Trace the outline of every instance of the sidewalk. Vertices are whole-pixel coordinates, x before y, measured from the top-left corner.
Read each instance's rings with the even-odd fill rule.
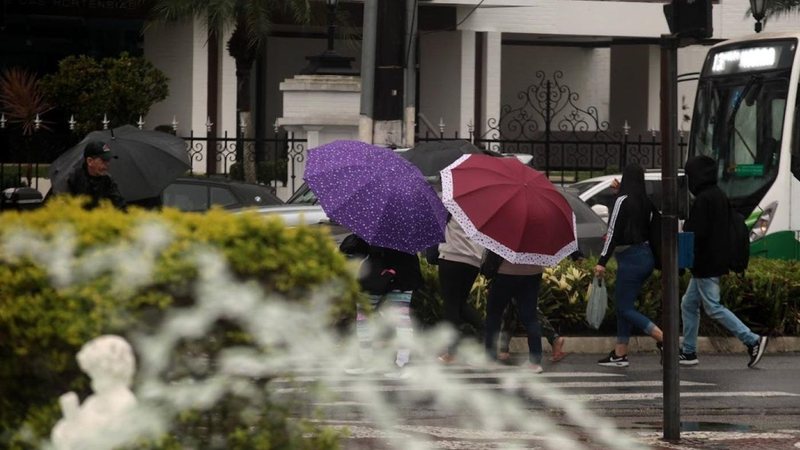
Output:
[[[564,336],[565,340],[564,352],[572,353],[606,354],[615,346],[616,338],[611,336],[601,337],[576,337]],[[720,353],[745,353],[746,347],[737,339],[733,337],[699,337],[697,350],[699,354]],[[800,352],[800,337],[777,337],[770,338],[766,353]],[[645,336],[633,336],[629,343],[629,353],[639,353],[656,352],[655,342],[652,338]],[[527,337],[513,337],[510,344],[510,352],[515,353],[528,353]],[[549,344],[543,338],[543,347],[546,354],[551,351]]]
[[[794,430],[783,430],[774,432],[750,433],[724,432],[682,432],[680,441],[674,443],[661,440],[661,433],[639,433],[635,435],[638,441],[649,446],[653,450],[719,450],[723,449],[774,450],[797,450],[800,446],[800,431]]]

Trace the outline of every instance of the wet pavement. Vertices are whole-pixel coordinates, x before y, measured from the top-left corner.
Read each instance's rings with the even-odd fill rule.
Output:
[[[526,377],[538,377],[560,392],[559,397],[563,404],[579,404],[587,417],[613,423],[619,429],[608,434],[600,422],[593,427],[590,420],[581,423],[562,408],[537,398],[524,389],[524,383],[510,385],[491,372],[457,365],[446,368],[446,377],[465,384],[471,392],[490,392],[524,402],[532,420],[540,420],[549,424],[544,432],[526,427],[503,426],[492,430],[486,430],[486,417],[477,417],[467,409],[462,411],[444,410],[426,394],[425,380],[403,381],[381,379],[380,375],[344,378],[333,383],[333,391],[342,395],[338,400],[316,404],[322,413],[320,422],[349,432],[343,446],[347,450],[415,448],[408,442],[417,440],[432,448],[474,450],[509,448],[532,449],[555,448],[561,450],[572,448],[588,449],[635,448],[698,450],[744,449],[800,449],[800,356],[796,354],[771,355],[755,370],[747,369],[741,355],[706,355],[698,367],[681,369],[681,438],[677,443],[662,440],[663,404],[660,367],[655,355],[635,355],[628,369],[610,369],[597,366],[594,362],[600,355],[573,355],[558,364],[546,365],[544,375],[532,375],[517,367],[498,370],[519,371]],[[388,424],[369,415],[369,402],[356,395],[363,389],[363,382],[375,383],[376,395],[396,407],[392,421]]]

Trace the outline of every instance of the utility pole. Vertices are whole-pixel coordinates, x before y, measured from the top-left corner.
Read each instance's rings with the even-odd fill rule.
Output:
[[[663,436],[665,440],[674,441],[680,439],[680,380],[678,355],[679,349],[679,322],[680,318],[677,249],[678,217],[677,173],[679,153],[676,148],[677,138],[677,61],[678,37],[671,34],[661,36],[661,107],[660,118],[662,134],[662,177],[663,205],[661,231],[662,265],[662,319],[664,327],[663,358],[663,421],[664,425]]]
[[[677,52],[682,38],[701,39],[711,37],[713,33],[711,0],[674,0],[664,6],[664,14],[671,33],[661,36],[661,106],[660,117],[662,136],[662,184],[663,200],[662,223],[662,300],[664,333],[663,354],[663,438],[668,441],[680,440],[680,414],[679,329],[680,316],[678,262],[677,254],[678,208],[677,170],[680,163],[677,144]]]
[[[364,0],[362,43],[361,74],[361,94],[359,128],[359,140],[368,143],[373,143],[374,111],[375,60],[377,41],[377,0]]]

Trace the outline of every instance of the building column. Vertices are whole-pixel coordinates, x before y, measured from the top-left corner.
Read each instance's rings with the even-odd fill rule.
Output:
[[[482,91],[482,100],[481,117],[476,118],[475,131],[478,137],[486,132],[488,128],[488,121],[491,119],[499,120],[501,106],[502,66],[502,33],[498,32],[486,32],[483,44]]]
[[[204,135],[207,116],[208,51],[206,47],[208,36],[207,30],[202,21],[195,19],[164,25],[159,25],[146,28],[144,35],[144,56],[168,77],[169,97],[163,101],[155,104],[150,110],[145,120],[148,128],[154,128],[160,125],[170,126],[173,120],[177,121],[177,135],[186,137],[193,131],[200,135]],[[197,173],[205,173],[207,154],[203,154],[203,160],[193,160],[193,171]],[[171,45],[162,45],[167,41]]]
[[[460,31],[460,72],[459,76],[460,82],[460,90],[458,114],[458,123],[452,125],[458,132],[460,138],[469,139],[469,123],[478,119],[474,117],[475,109],[475,74],[476,52],[476,33],[473,31]]]
[[[610,129],[615,131],[621,130],[626,121],[633,135],[640,134],[651,128],[653,119],[658,124],[658,109],[660,104],[659,77],[659,65],[652,66],[653,53],[649,46],[635,45],[611,45],[609,111],[609,121]],[[659,58],[659,53],[655,51],[655,57]],[[656,83],[652,84],[655,76]]]

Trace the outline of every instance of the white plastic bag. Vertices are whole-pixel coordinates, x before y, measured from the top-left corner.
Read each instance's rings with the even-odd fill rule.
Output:
[[[595,276],[588,290],[587,295],[586,322],[594,329],[599,329],[605,316],[607,307],[607,292],[605,284],[602,279]]]

